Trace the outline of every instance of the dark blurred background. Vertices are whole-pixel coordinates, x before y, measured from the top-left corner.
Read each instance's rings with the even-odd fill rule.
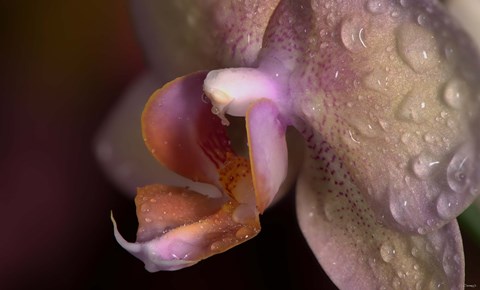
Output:
[[[98,166],[93,153],[93,139],[101,123],[127,86],[145,67],[140,47],[137,43],[129,13],[127,0],[97,0],[69,1],[51,0],[47,1],[1,1],[0,8],[0,283],[0,289],[263,289],[335,289],[313,257],[296,225],[292,195],[262,217],[263,230],[258,237],[224,254],[215,256],[191,268],[175,272],[148,273],[143,268],[143,264],[125,251],[115,242],[109,215],[114,210],[121,231],[130,240],[134,240],[136,225],[134,202],[112,185]],[[467,283],[480,285],[478,265],[479,248],[473,246],[466,235]]]

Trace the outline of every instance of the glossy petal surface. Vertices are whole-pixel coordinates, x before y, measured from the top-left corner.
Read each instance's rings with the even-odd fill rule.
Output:
[[[287,163],[288,159],[287,152],[287,145],[285,137],[286,126],[280,115],[278,110],[272,101],[264,99],[257,102],[249,109],[246,117],[250,156],[254,179],[254,184],[257,194],[257,206],[260,212],[264,211],[274,198],[287,174]]]
[[[429,233],[424,230],[415,234],[405,233],[388,227],[382,219],[377,219],[372,209],[362,195],[343,163],[328,144],[320,142],[321,155],[315,155],[315,151],[310,151],[314,160],[306,163],[297,185],[297,214],[302,231],[316,257],[329,276],[340,289],[462,289],[464,265],[461,236],[456,221],[451,222],[435,232]]]
[[[440,7],[428,1],[387,1],[378,7],[379,1],[347,1],[330,5],[326,10],[323,5],[311,6],[317,18],[328,20],[305,32],[314,40],[304,44],[306,53],[299,58],[290,82],[291,96],[297,97],[298,113],[317,135],[321,135],[344,164],[355,184],[378,217],[385,216],[384,222],[398,229],[414,233],[434,230],[447,223],[465,209],[478,193],[479,171],[473,166],[480,163],[479,133],[475,126],[479,119],[479,75],[474,73],[480,69],[478,56],[464,33],[458,29]]]

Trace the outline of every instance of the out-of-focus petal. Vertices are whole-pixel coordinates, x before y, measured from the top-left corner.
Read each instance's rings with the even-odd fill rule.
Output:
[[[464,262],[461,236],[456,221],[452,221],[438,230],[431,233],[415,234],[394,230],[375,218],[374,213],[351,178],[341,178],[349,173],[328,144],[323,144],[320,149],[327,153],[321,157],[322,162],[309,162],[305,167],[297,184],[297,214],[301,229],[310,247],[325,271],[336,285],[341,289],[464,289]]]
[[[155,70],[170,71],[180,75],[203,69],[210,69],[220,66],[252,66],[262,45],[263,35],[271,15],[279,0],[257,0],[253,1],[213,0],[191,1],[182,0],[168,1],[136,0],[131,2],[135,22],[140,39],[144,45],[147,56]],[[171,78],[177,76],[172,74]]]
[[[286,126],[276,106],[271,100],[264,99],[257,102],[248,110],[246,118],[250,157],[253,174],[253,180],[257,197],[257,208],[261,213],[269,206],[279,189],[287,174],[287,163],[288,159],[287,154],[287,145],[285,137]]]
[[[476,0],[447,0],[446,4],[449,10],[453,15],[462,25],[465,29],[470,35],[476,43],[478,49],[480,49],[480,1]]]
[[[194,182],[169,170],[154,160],[143,141],[141,129],[141,115],[149,96],[156,90],[161,82],[160,78],[151,73],[144,73],[131,85],[119,102],[113,109],[99,131],[95,143],[95,154],[106,172],[121,190],[133,197],[138,186],[157,183],[167,183],[174,186],[187,186],[192,189],[207,192],[211,191],[211,186]]]

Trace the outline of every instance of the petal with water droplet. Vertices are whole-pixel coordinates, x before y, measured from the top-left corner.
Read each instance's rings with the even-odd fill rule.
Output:
[[[329,9],[315,11],[315,16],[337,15],[334,22],[340,26],[319,23],[317,30],[326,30],[323,40],[324,48],[317,47],[314,59],[304,54],[298,60],[290,80],[290,89],[305,127],[312,128],[316,135],[321,135],[342,160],[356,186],[378,217],[384,216],[384,222],[395,228],[415,233],[420,228],[430,232],[447,223],[462,212],[476,197],[469,192],[480,182],[480,170],[470,165],[480,163],[480,139],[477,127],[480,119],[480,102],[477,96],[480,92],[480,58],[465,33],[459,30],[442,8],[427,1],[410,1],[405,7],[394,1],[387,1],[391,13],[371,13],[366,0],[347,5],[332,5]],[[351,19],[361,19],[365,30],[365,47],[353,50],[345,46],[345,41],[353,39],[347,35],[340,37],[342,23],[355,26]],[[417,18],[419,14],[428,15],[428,20],[418,24]]]
[[[349,176],[341,160],[327,144],[319,150],[324,152],[321,159],[325,158],[324,163],[307,162],[297,184],[297,214],[301,229],[311,249],[327,274],[340,289],[464,289],[464,267],[462,241],[457,223],[453,221],[436,231],[429,233],[419,228],[417,233],[407,233],[393,229],[384,224],[382,219],[377,217]],[[335,175],[330,174],[335,170]]]

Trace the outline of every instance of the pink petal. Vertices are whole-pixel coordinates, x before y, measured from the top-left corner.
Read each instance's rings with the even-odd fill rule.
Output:
[[[375,218],[374,212],[350,178],[342,179],[342,175],[347,173],[340,161],[334,161],[335,156],[330,147],[324,145],[323,149],[329,151],[322,163],[309,162],[305,167],[297,186],[297,214],[302,231],[318,261],[335,284],[341,289],[464,289],[464,265],[462,241],[456,221],[452,221],[435,232],[418,234],[407,233],[390,228]],[[331,171],[337,171],[334,176]]]
[[[314,134],[323,138],[342,162],[355,186],[371,206],[377,218],[384,217],[384,223],[400,230],[414,233],[434,230],[448,223],[465,209],[479,193],[480,171],[475,164],[480,164],[480,135],[477,127],[480,119],[479,84],[480,59],[471,42],[441,7],[431,1],[412,1],[400,3],[396,1],[344,1],[325,10],[322,5],[311,7],[316,18],[325,20],[306,31],[305,41],[297,45],[303,50],[290,79],[290,96],[295,97],[296,110],[304,122],[304,126],[313,128]],[[317,144],[311,143],[313,158],[323,158]],[[304,27],[303,22],[294,17],[292,22],[300,28]],[[310,138],[306,132],[303,137]]]
[[[246,118],[249,146],[250,158],[253,174],[253,180],[257,197],[257,207],[261,213],[268,207],[279,190],[280,186],[287,176],[287,145],[285,137],[286,127],[275,104],[269,100],[265,99],[256,102],[248,111]]]

